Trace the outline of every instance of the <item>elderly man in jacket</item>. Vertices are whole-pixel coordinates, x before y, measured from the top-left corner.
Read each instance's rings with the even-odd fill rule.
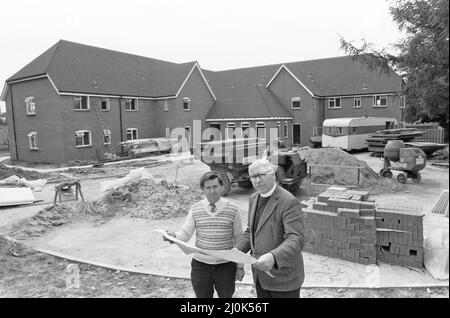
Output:
[[[298,298],[300,294],[300,289],[304,280],[304,270],[302,252],[305,240],[303,217],[300,202],[290,193],[275,183],[275,173],[268,160],[260,159],[253,162],[249,167],[249,173],[251,181],[256,191],[250,198],[249,203],[248,225],[237,245],[238,249],[246,253],[250,250],[252,256],[257,258],[258,262],[252,265],[252,270],[258,298]],[[273,277],[264,272],[269,270]]]

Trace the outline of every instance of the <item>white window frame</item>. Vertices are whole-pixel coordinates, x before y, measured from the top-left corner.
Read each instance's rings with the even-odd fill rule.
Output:
[[[184,127],[185,132],[185,136],[187,141],[190,147],[190,142],[192,138],[192,127],[188,125]],[[189,133],[186,136],[186,134],[188,131]]]
[[[90,147],[92,146],[92,135],[91,131],[87,130],[79,130],[75,132],[75,144],[77,148]],[[87,133],[89,134],[89,144],[84,144],[84,134]],[[83,143],[82,145],[77,145],[76,141],[78,140],[76,139],[80,137],[80,135],[83,135],[82,139]]]
[[[74,96],[74,101],[78,103],[77,105],[76,103],[74,107],[74,111],[89,111],[90,109],[90,100],[89,96]],[[83,108],[83,98],[86,98],[86,108]],[[78,105],[79,107],[80,108],[76,108],[75,106]]]
[[[278,121],[277,120],[276,125],[278,133],[278,138],[282,138],[281,131],[281,123],[282,122]]]
[[[109,129],[104,129],[103,131],[103,135],[104,145],[112,144],[111,143],[112,138],[111,135],[111,130]]]
[[[127,141],[131,140],[135,140],[139,139],[138,128],[127,128],[126,131],[126,139]],[[136,138],[133,138],[133,134],[134,136],[133,131],[137,132],[136,133]],[[129,132],[130,134],[131,132],[131,136],[132,138],[130,139],[128,139]]]
[[[301,97],[292,97],[291,102],[291,109],[296,110],[301,109]],[[294,107],[294,103],[297,102],[299,103],[299,107]]]
[[[164,100],[163,102],[164,112],[168,112],[169,111],[169,107],[168,100]]]
[[[134,112],[134,111],[138,111],[138,99],[136,98],[129,98],[125,99],[125,111]],[[132,105],[132,101],[134,101],[134,110],[132,106]],[[130,106],[127,106],[128,105]]]
[[[289,138],[288,137],[288,121],[285,121],[284,124],[284,129],[285,139]]]
[[[39,149],[38,140],[38,136],[37,132],[33,131],[29,133],[28,133],[27,137],[29,138],[29,149],[32,150],[37,150]]]
[[[264,128],[264,138],[261,139],[266,139],[267,137],[267,129],[265,123],[266,122],[256,122],[255,126],[256,130],[256,135],[258,138],[258,128]]]
[[[361,103],[362,99],[361,96],[356,96],[355,98],[354,96],[353,107],[356,108],[361,108]],[[356,102],[359,101],[359,105],[356,105]]]
[[[184,111],[191,111],[191,99],[188,97],[183,97],[182,102],[182,106]],[[185,103],[187,103],[188,108],[185,108]]]
[[[26,110],[27,115],[36,115],[36,109],[35,105],[34,98],[33,96],[29,96],[25,98]]]
[[[405,109],[406,107],[406,96],[401,96],[400,99],[400,109]]]
[[[373,95],[373,107],[376,108],[384,108],[388,107],[388,96],[386,95]],[[386,103],[385,105],[381,105],[381,101],[383,97],[386,101]],[[380,101],[380,105],[377,105],[378,97]]]
[[[232,137],[234,133],[234,129],[236,128],[236,124],[233,122],[228,122],[226,126],[226,138],[228,139],[232,138]]]
[[[340,109],[342,104],[342,101],[340,97],[335,97],[337,98],[329,98],[328,101],[328,108],[331,109]],[[339,100],[339,107],[336,106],[336,100]],[[333,102],[334,106],[331,106],[331,102]]]
[[[110,99],[108,98],[102,98],[101,101],[100,106],[101,104],[101,111],[107,112],[105,111],[110,111]],[[106,109],[103,109],[103,102],[106,102]]]
[[[249,137],[248,133],[250,132],[250,122],[241,122],[241,128],[243,137]]]

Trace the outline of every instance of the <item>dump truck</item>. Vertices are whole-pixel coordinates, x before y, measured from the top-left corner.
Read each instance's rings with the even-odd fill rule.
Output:
[[[227,196],[231,190],[232,185],[236,185],[244,188],[251,188],[252,184],[249,177],[248,168],[251,163],[257,159],[264,158],[268,159],[276,172],[277,182],[289,191],[294,192],[298,190],[302,181],[307,174],[307,168],[306,161],[302,160],[299,154],[292,151],[279,149],[275,152],[271,152],[264,139],[258,138],[235,138],[223,140],[206,142],[198,144],[194,153],[195,158],[199,159],[210,167],[211,171],[215,171],[219,173],[224,183],[222,196]]]

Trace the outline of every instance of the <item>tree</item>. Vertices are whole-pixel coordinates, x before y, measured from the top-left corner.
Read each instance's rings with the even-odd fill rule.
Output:
[[[389,74],[393,70],[397,71],[404,79],[404,93],[407,101],[406,120],[411,122],[418,121],[426,122],[433,121],[439,122],[441,126],[446,127],[446,135],[448,139],[449,110],[449,0],[397,0],[390,8],[390,13],[400,30],[405,32],[405,38],[394,45],[399,54],[389,54],[386,49],[377,50],[363,39],[363,46],[359,47],[341,37],[340,42],[342,50],[347,54],[352,55],[353,59],[361,61],[370,70],[377,70],[381,73]]]

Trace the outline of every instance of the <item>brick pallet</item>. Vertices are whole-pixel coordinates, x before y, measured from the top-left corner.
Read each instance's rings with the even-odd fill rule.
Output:
[[[305,251],[313,253],[342,259],[363,264],[375,264],[377,260],[396,265],[404,265],[421,268],[423,261],[423,221],[420,209],[401,206],[377,206],[375,202],[369,199],[369,192],[341,189],[333,190],[329,189],[318,196],[315,201],[302,211],[305,217],[306,235]]]
[[[377,258],[381,261],[396,265],[401,265],[421,268],[423,263],[423,215],[420,208],[400,206],[396,205],[379,205],[376,210],[377,244],[376,248],[377,252]]]
[[[311,206],[303,210],[306,220],[306,240],[305,251],[327,256],[338,258],[367,265],[376,263],[376,251],[375,246],[376,242],[375,219],[375,202],[369,200],[368,192],[348,190],[344,191],[330,191],[328,190],[318,196],[317,201]]]

